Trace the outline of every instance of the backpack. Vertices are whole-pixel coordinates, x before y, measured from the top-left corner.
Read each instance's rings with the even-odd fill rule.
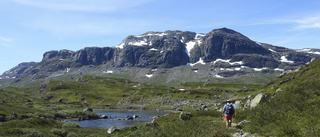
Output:
[[[234,113],[234,108],[232,104],[227,104],[227,106],[225,112],[226,115],[233,115]]]

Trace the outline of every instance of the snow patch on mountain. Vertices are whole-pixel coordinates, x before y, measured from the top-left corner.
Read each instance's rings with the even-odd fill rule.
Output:
[[[148,51],[158,51],[158,49],[152,48]]]
[[[286,58],[286,56],[281,56],[280,61],[280,62],[293,63],[295,62],[293,61],[291,61]]]
[[[217,74],[213,76],[217,77],[215,78],[225,78],[222,76]]]
[[[261,71],[269,68],[265,67],[262,67],[264,68],[253,68],[254,71]]]
[[[68,68],[66,69],[67,73],[72,69],[70,68]]]
[[[169,35],[163,32],[153,32],[151,33],[140,35],[134,37],[136,37],[141,38],[139,37],[153,36],[157,36],[162,37],[166,35]]]
[[[201,40],[202,37],[206,35],[205,34],[197,33],[194,38],[194,40],[190,41],[184,44],[186,44],[186,52],[189,57],[190,57],[190,52],[194,47],[196,45],[201,45],[202,41]],[[183,36],[181,42],[183,42],[185,38]]]
[[[110,74],[112,74],[114,72],[109,70],[107,71],[103,71],[103,73]]]
[[[200,64],[205,65],[205,63],[202,59],[201,57],[198,62],[194,63],[190,63],[189,62],[190,66],[195,66],[193,65]],[[188,64],[187,63],[187,65],[188,65]]]
[[[146,40],[142,40],[142,41],[133,42],[129,42],[128,45],[141,46],[148,45],[148,44]]]
[[[320,56],[320,52],[315,52],[311,51],[306,53],[313,54],[319,54]]]
[[[187,42],[186,45],[187,45],[186,48],[186,52],[189,57],[190,57],[190,53],[191,49],[193,49],[196,44],[196,41],[189,41],[191,42]]]
[[[117,46],[115,47],[118,48],[123,49],[125,44],[126,43],[122,43]]]
[[[308,48],[303,48],[305,49],[297,50],[295,51],[299,52],[303,52],[311,54],[316,54],[320,55],[320,52],[318,51],[312,51],[312,49]]]
[[[273,70],[278,71],[284,71],[284,69],[276,68]]]
[[[259,42],[257,42],[255,43],[261,46],[263,44]]]
[[[272,52],[276,52],[276,51],[272,49],[267,49]]]
[[[154,74],[146,74],[146,77],[151,78],[153,75]]]
[[[235,62],[231,62],[230,63],[231,59],[227,60],[221,59],[215,59],[217,60],[213,61],[213,65],[214,64],[218,62],[223,62],[231,64],[229,65],[233,65],[237,64],[241,65],[244,63],[241,61]]]

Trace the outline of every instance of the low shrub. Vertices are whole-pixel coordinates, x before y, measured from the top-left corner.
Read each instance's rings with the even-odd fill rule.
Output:
[[[71,132],[67,134],[67,137],[78,137],[78,135],[76,133],[72,132]]]
[[[35,129],[24,129],[23,132],[27,137],[44,137],[44,135],[42,134],[43,133]]]
[[[6,122],[1,125],[2,127],[7,129],[10,128],[35,128],[52,127],[60,127],[61,125],[60,123],[54,120],[50,119],[34,118],[28,118],[30,119],[17,120],[13,120]]]
[[[81,126],[77,123],[66,123],[61,126],[64,128],[81,128]]]
[[[55,129],[51,129],[50,132],[55,135],[62,137],[66,137],[68,134],[69,133],[62,129],[53,128]]]
[[[24,133],[22,129],[20,128],[10,128],[3,131],[7,134],[16,135],[20,135]]]

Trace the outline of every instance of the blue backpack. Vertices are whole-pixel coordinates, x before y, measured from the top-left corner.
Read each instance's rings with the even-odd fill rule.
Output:
[[[234,113],[234,108],[232,104],[227,104],[227,106],[225,112],[226,115],[233,115]]]

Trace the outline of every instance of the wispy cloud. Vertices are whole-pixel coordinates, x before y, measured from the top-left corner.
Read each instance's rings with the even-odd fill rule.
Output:
[[[272,17],[268,18],[258,19],[249,23],[244,23],[244,26],[249,26],[268,25],[286,25],[289,30],[292,31],[310,29],[319,29],[320,27],[320,14],[316,14],[308,16],[304,15],[293,15],[295,16],[290,15],[283,17]]]
[[[120,10],[126,8],[135,7],[146,3],[151,1],[153,0],[45,0],[47,1],[39,0],[11,0],[11,1],[16,3],[34,7],[47,9],[54,10],[61,10],[82,11],[113,11]]]
[[[99,18],[98,20],[88,20],[81,18],[76,18],[68,19],[64,20],[55,18],[56,19],[52,19],[48,19],[40,20],[34,20],[29,22],[25,22],[22,24],[35,30],[41,30],[49,32],[53,34],[58,37],[63,38],[70,36],[83,35],[108,35],[121,34],[127,32],[133,33],[140,32],[142,28],[144,31],[151,30],[159,23],[154,21],[145,19],[120,18],[113,18],[103,19]]]
[[[2,46],[9,47],[9,44],[14,41],[13,40],[13,39],[6,37],[0,36],[0,45]]]
[[[295,21],[297,24],[298,25],[294,28],[299,29],[319,29],[320,27],[320,16],[310,16],[312,17],[308,17],[301,19],[295,20]]]

